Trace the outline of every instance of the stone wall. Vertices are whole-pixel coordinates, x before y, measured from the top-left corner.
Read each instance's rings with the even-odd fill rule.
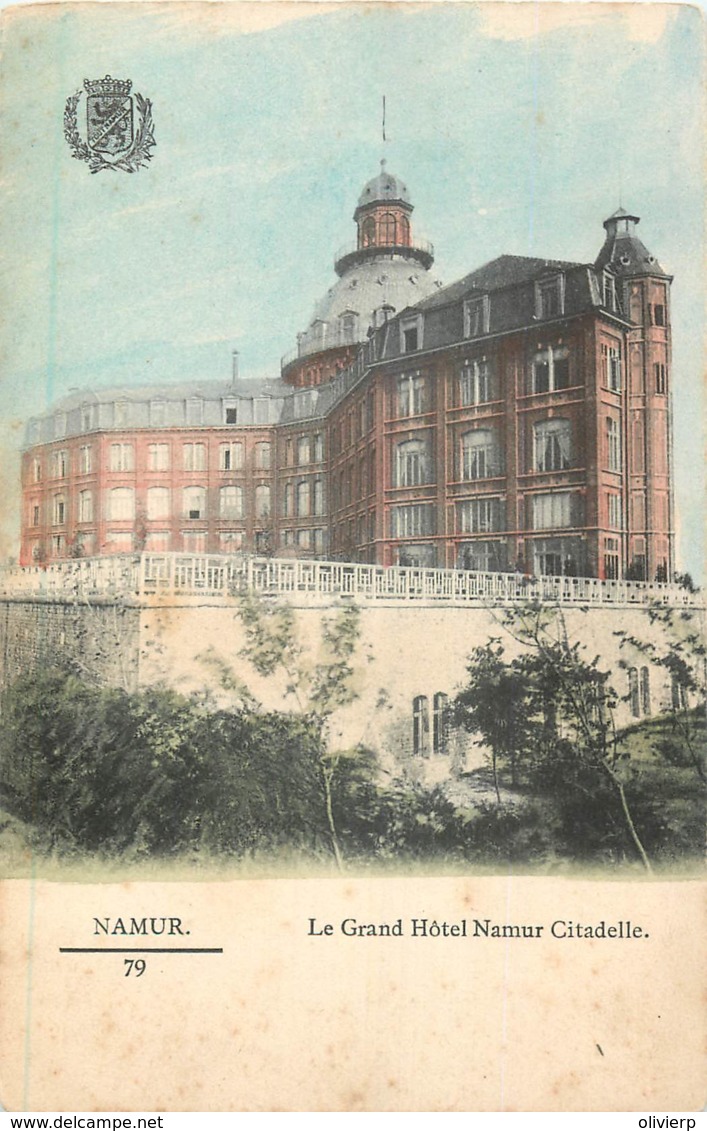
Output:
[[[208,690],[218,704],[239,702],[238,685],[266,709],[307,709],[306,677],[298,698],[287,689],[292,676],[280,671],[267,678],[260,677],[244,654],[247,639],[236,601],[169,597],[136,603],[59,601],[41,599],[5,600],[0,604],[0,684],[4,686],[19,674],[64,657],[86,678],[130,689],[163,681],[184,693]],[[467,734],[449,734],[444,755],[434,754],[432,738],[435,696],[453,697],[466,680],[466,664],[473,649],[494,637],[503,640],[510,658],[522,647],[506,629],[502,609],[360,601],[360,638],[353,664],[354,702],[338,710],[329,723],[332,747],[343,750],[363,743],[377,752],[385,769],[434,782],[479,762],[480,752]],[[580,641],[587,662],[598,656],[600,669],[611,672],[612,684],[621,700],[616,717],[620,726],[637,720],[627,696],[629,668],[645,669],[649,704],[641,697],[639,714],[657,714],[671,707],[671,686],[665,669],[649,662],[635,647],[620,647],[619,631],[659,645],[662,630],[645,608],[571,608],[563,609],[556,624],[573,641]],[[335,615],[337,604],[323,606],[304,595],[290,596],[299,653],[297,669],[306,673],[325,657],[324,620]],[[430,736],[428,757],[420,757],[413,748],[415,700],[423,701],[429,713]],[[264,608],[277,608],[284,598],[261,598]],[[701,611],[679,614],[697,625]],[[231,689],[224,688],[223,673],[228,673]]]
[[[0,602],[0,688],[7,686],[21,675],[56,663],[58,659],[66,661],[81,675],[90,681],[119,686],[132,691],[138,684],[138,666],[140,610],[125,603],[105,602],[54,601],[43,599],[5,599]]]

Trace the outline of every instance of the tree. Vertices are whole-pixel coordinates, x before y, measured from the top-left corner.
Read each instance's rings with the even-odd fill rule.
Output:
[[[473,682],[459,694],[454,708],[469,719],[489,744],[494,762],[500,756],[509,763],[525,753],[534,783],[579,814],[589,801],[599,801],[600,815],[613,825],[619,817],[645,869],[652,869],[629,804],[622,763],[625,758],[613,719],[617,700],[607,672],[600,671],[597,658],[587,662],[582,655],[580,645],[569,641],[564,620],[558,612],[534,601],[523,607],[506,611],[501,620],[506,630],[523,648],[523,652],[509,663],[503,658],[503,648],[496,642],[475,652],[469,671]]]
[[[339,869],[343,869],[343,859],[334,806],[334,785],[341,773],[343,760],[352,758],[351,752],[333,751],[330,747],[329,725],[333,712],[355,701],[359,694],[354,685],[354,669],[352,661],[360,640],[359,611],[355,605],[343,605],[322,619],[319,660],[313,664],[308,662],[299,639],[294,611],[286,604],[269,605],[250,590],[237,593],[237,610],[245,631],[246,642],[240,653],[260,676],[269,677],[280,671],[286,677],[285,696],[293,700],[300,715],[315,732],[320,778],[332,851]],[[234,693],[253,710],[262,710],[247,685],[235,672],[233,667],[211,654],[203,658],[218,670],[222,687]]]
[[[518,664],[508,664],[504,659],[505,649],[496,637],[485,645],[474,649],[467,667],[469,682],[466,688],[456,696],[452,710],[452,721],[472,733],[479,732],[483,737],[479,744],[486,743],[489,749],[496,799],[500,805],[499,766],[506,764],[510,766],[511,785],[517,784],[517,766],[528,745],[527,713],[530,687],[527,675]]]

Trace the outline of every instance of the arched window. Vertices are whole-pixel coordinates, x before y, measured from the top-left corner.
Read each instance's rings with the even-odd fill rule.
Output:
[[[255,467],[262,470],[270,468],[271,454],[271,446],[269,442],[262,442],[255,445]]]
[[[389,212],[381,214],[380,223],[380,242],[385,246],[396,244],[396,218],[394,214]]]
[[[439,692],[434,695],[433,702],[433,753],[444,753],[446,750],[448,735],[448,696],[444,693]]]
[[[318,516],[324,514],[324,486],[322,478],[313,480],[313,493],[312,504],[313,514]]]
[[[307,465],[310,461],[310,440],[309,436],[303,436],[298,439],[297,444],[297,463],[300,465]]]
[[[309,480],[301,480],[297,486],[297,512],[298,516],[308,516],[310,513],[310,484]]]
[[[403,245],[409,246],[411,241],[410,236],[410,224],[408,218],[404,216],[399,218],[398,225],[398,242]]]
[[[413,439],[398,444],[395,453],[395,486],[408,487],[429,483],[430,463],[428,447],[426,441]]]
[[[640,717],[640,705],[638,671],[633,667],[628,670],[628,688],[629,700],[631,712],[634,717]]]
[[[367,247],[375,244],[375,220],[371,217],[369,217],[363,221],[361,228],[361,247]]]
[[[462,479],[470,480],[488,477],[498,472],[493,433],[490,429],[478,429],[462,434]]]
[[[134,490],[128,487],[113,488],[109,494],[109,518],[112,520],[133,520],[135,513]]]
[[[550,420],[539,421],[534,426],[534,468],[538,471],[554,471],[568,469],[571,464],[571,426],[568,420],[554,418]]]
[[[190,519],[200,519],[205,517],[206,513],[206,488],[199,486],[190,486],[183,489],[183,503],[184,517]]]
[[[221,488],[219,494],[219,514],[221,518],[232,519],[241,519],[243,516],[243,488],[236,485],[230,485]]]
[[[416,696],[413,701],[413,754],[426,757],[429,753],[429,704],[426,696]]]
[[[147,489],[147,506],[146,511],[148,520],[160,519],[169,517],[170,509],[170,492],[169,488],[163,487],[152,487]]]
[[[290,481],[285,485],[283,497],[283,517],[290,517],[293,513],[293,498],[294,492],[292,483]]]

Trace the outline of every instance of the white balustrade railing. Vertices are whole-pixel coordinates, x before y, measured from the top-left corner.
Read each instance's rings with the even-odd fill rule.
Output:
[[[244,555],[203,555],[172,553],[144,553],[63,561],[43,567],[12,568],[0,572],[0,595],[11,597],[32,596],[50,599],[83,600],[90,598],[122,600],[177,595],[223,599],[245,589],[270,596],[293,594],[337,595],[372,600],[431,603],[473,604],[539,601],[563,605],[618,606],[661,604],[671,606],[704,606],[703,596],[677,586],[658,582],[612,581],[573,577],[527,577],[522,575],[413,567],[387,567],[355,563],[257,558]]]

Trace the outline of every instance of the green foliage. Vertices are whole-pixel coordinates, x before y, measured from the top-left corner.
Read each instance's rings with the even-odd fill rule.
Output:
[[[302,843],[310,846],[327,834],[320,775],[318,730],[307,721],[279,713],[261,714],[239,710],[211,712],[204,701],[158,687],[135,693],[90,687],[68,672],[53,670],[22,679],[4,694],[2,706],[4,726],[0,740],[3,790],[14,813],[33,824],[49,846],[118,852],[171,853],[198,849],[202,844],[218,850],[243,853],[253,848]]]

